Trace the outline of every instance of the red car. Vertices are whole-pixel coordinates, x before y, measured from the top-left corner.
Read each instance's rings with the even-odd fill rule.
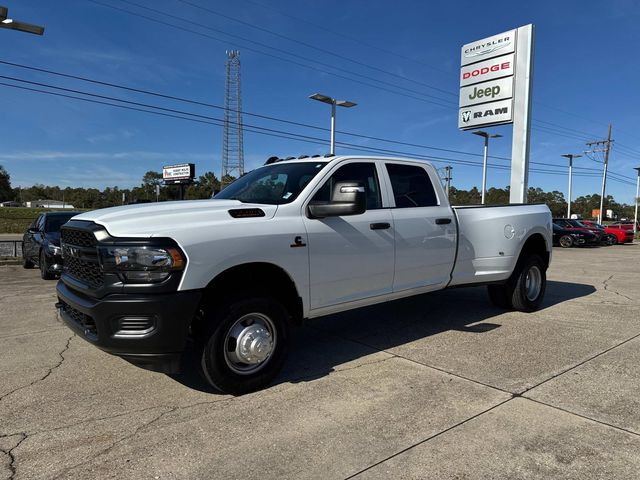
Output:
[[[601,225],[591,221],[587,220],[580,220],[580,224],[581,223],[589,227],[602,228],[604,231],[606,233],[614,236],[616,240],[613,244],[620,243],[629,243],[633,242],[634,237],[633,228],[633,224],[630,224],[631,228],[632,229],[622,228],[627,226],[625,225],[616,224],[612,225]]]
[[[596,244],[608,245],[612,244],[613,240],[610,236],[605,233],[603,229],[586,225],[577,220],[573,219],[561,218],[553,218],[552,222],[562,228],[571,230],[582,231],[587,231],[593,233],[597,239]]]
[[[617,228],[621,228],[625,230],[634,230],[634,223],[632,222],[624,222],[618,221],[608,225]],[[640,222],[638,222],[637,229],[640,230]]]

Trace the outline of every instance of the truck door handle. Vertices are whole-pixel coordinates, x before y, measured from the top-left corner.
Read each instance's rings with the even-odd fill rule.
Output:
[[[435,222],[437,225],[441,225],[450,224],[451,222],[451,218],[439,218],[435,220]]]
[[[370,229],[373,230],[389,229],[390,227],[390,223],[384,222],[380,223],[371,223],[370,225]]]

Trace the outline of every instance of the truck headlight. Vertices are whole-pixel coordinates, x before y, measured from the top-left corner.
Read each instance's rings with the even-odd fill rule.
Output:
[[[127,283],[155,283],[167,279],[172,271],[182,270],[186,264],[183,254],[178,248],[170,247],[166,248],[151,246],[101,246],[99,250],[101,268],[106,272],[119,273]]]
[[[47,249],[50,254],[59,256],[62,255],[62,251],[60,246],[57,246],[49,243],[47,246]]]

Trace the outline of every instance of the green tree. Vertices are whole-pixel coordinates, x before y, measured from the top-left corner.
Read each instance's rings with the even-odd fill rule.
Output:
[[[481,192],[475,187],[468,191],[456,189],[455,187],[450,187],[450,203],[453,205],[472,205],[481,203]]]
[[[528,192],[528,204],[543,203],[547,205],[551,211],[554,217],[562,217],[566,216],[567,206],[563,193],[558,191],[546,192],[539,188],[529,187]]]
[[[509,204],[509,187],[503,189],[497,188],[492,187],[487,190],[485,198],[485,203],[489,205],[504,204]]]
[[[0,167],[0,201],[9,201],[15,198],[14,192],[11,187],[10,178],[9,174],[1,164]]]
[[[207,172],[203,175],[199,176],[191,186],[187,189],[185,198],[190,199],[204,199],[211,198],[214,192],[220,191],[220,182],[213,172]]]

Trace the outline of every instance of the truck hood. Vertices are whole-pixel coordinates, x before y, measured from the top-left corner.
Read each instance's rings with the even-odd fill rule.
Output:
[[[258,208],[264,212],[266,216],[253,219],[241,219],[241,221],[255,220],[262,221],[272,218],[277,210],[277,205],[255,204],[245,203],[235,200],[209,199],[211,200],[200,200],[165,202],[131,205],[102,209],[88,212],[75,216],[73,220],[91,221],[105,227],[110,235],[118,237],[140,237],[171,236],[171,232],[184,227],[203,227],[240,221],[229,214],[229,210],[235,209]]]

